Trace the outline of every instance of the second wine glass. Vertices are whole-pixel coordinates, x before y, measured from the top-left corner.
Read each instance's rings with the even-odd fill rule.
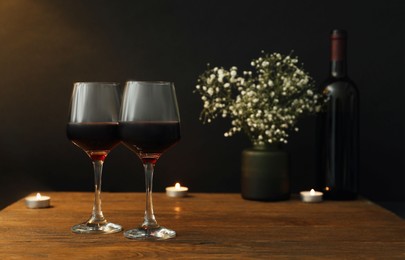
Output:
[[[162,154],[168,149],[180,140],[180,119],[174,85],[168,82],[153,82],[131,81],[126,83],[123,95],[119,123],[119,129],[121,141],[140,158],[144,166],[146,190],[146,206],[145,210],[144,221],[140,227],[129,230],[124,233],[125,237],[132,239],[156,239],[158,240],[171,238],[176,236],[176,232],[167,228],[158,225],[154,213],[152,199],[152,189],[154,166]]]

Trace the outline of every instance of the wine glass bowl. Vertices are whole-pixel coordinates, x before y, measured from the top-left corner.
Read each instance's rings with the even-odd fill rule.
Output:
[[[93,163],[95,182],[95,196],[92,214],[90,218],[85,222],[72,227],[72,231],[76,233],[113,233],[123,231],[121,226],[107,221],[101,209],[101,182],[103,163],[108,154],[114,147],[120,143],[118,128],[118,119],[120,104],[119,92],[117,83],[85,82],[79,82],[74,84],[71,100],[69,119],[66,130],[68,139],[85,152],[89,156]]]
[[[161,155],[180,140],[180,118],[175,91],[174,84],[169,82],[160,82],[128,81],[125,86],[122,99],[119,123],[119,132],[122,143],[138,156],[141,160],[143,164],[145,173],[146,197],[146,204],[144,221],[140,227],[124,232],[125,237],[132,239],[154,239],[158,240],[171,238],[176,236],[176,232],[161,226],[157,223],[154,213],[152,199],[152,188],[154,167]]]

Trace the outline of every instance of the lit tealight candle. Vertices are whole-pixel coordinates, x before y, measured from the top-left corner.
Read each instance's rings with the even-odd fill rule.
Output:
[[[25,199],[25,203],[28,208],[46,208],[50,206],[50,197],[48,196],[43,196],[39,193],[37,193],[36,196],[32,196],[28,197]]]
[[[166,188],[166,195],[170,197],[185,197],[187,196],[188,188],[186,187],[181,186],[179,183],[176,183],[175,186],[167,187]]]
[[[301,198],[303,202],[320,202],[322,201],[323,193],[318,191],[316,191],[313,189],[309,190],[311,191],[304,191],[300,192]]]

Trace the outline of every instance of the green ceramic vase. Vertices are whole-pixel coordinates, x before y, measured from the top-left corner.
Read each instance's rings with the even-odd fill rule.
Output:
[[[245,149],[242,153],[241,184],[241,194],[244,199],[264,201],[273,201],[286,200],[290,198],[290,187],[289,164],[289,157],[288,153],[280,149],[280,146],[276,145],[272,146],[255,147],[250,149]]]

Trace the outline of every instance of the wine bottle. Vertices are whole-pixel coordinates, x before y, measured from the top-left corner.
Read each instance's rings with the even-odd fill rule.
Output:
[[[358,90],[354,83],[347,75],[346,49],[347,43],[347,33],[343,30],[333,30],[331,33],[331,48],[330,75],[323,84],[321,89],[325,99],[325,103],[323,108],[318,117],[318,127],[319,132],[318,137],[319,157],[318,188],[324,191],[324,199],[343,200],[349,200],[356,199],[358,192],[359,156],[359,95]]]

